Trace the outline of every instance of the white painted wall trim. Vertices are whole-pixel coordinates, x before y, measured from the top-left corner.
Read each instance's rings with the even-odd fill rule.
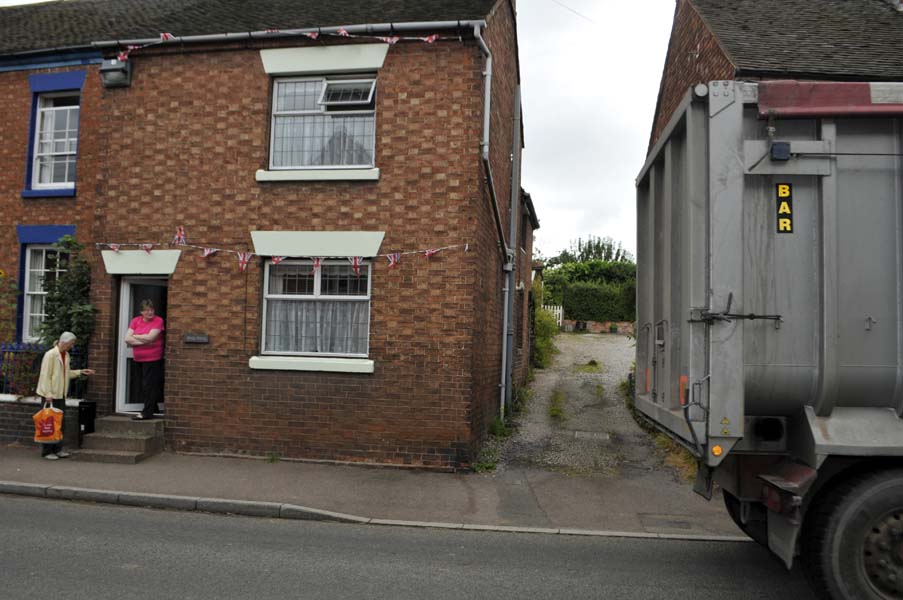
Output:
[[[306,181],[374,181],[379,180],[380,170],[375,168],[349,169],[316,169],[282,170],[257,170],[255,176],[256,181],[261,182]]]
[[[353,44],[292,48],[266,49],[259,51],[265,72],[272,76],[316,74],[374,71],[382,67],[388,50],[388,44],[378,43],[374,44]]]
[[[374,373],[374,361],[367,359],[316,357],[258,356],[249,358],[249,365],[250,369],[269,370],[338,372],[357,373]]]
[[[102,256],[107,273],[113,275],[171,275],[175,269],[181,254],[181,250],[153,250],[149,253],[143,250],[128,251],[124,250],[117,252],[110,250],[103,250]]]
[[[316,257],[373,257],[378,253],[385,233],[369,231],[252,231],[251,236],[255,254],[263,256]]]

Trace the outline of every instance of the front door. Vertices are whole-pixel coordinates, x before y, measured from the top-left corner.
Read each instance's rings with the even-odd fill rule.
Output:
[[[117,371],[116,412],[140,412],[143,406],[140,391],[141,386],[140,369],[133,359],[133,349],[124,342],[125,335],[131,320],[140,314],[139,305],[144,299],[149,299],[153,302],[156,314],[166,321],[167,291],[167,280],[147,278],[123,278],[120,291],[119,314],[119,329]],[[164,411],[162,402],[157,410]]]

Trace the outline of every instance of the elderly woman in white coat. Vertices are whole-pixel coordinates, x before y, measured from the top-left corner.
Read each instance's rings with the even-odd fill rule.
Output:
[[[76,336],[70,332],[63,332],[55,345],[43,355],[40,374],[36,391],[37,395],[61,411],[65,411],[65,400],[68,392],[70,380],[83,375],[87,376],[95,374],[93,369],[70,370],[70,351],[75,344]],[[61,441],[55,444],[42,444],[42,457],[51,460],[70,457],[69,453],[63,450],[63,445]]]

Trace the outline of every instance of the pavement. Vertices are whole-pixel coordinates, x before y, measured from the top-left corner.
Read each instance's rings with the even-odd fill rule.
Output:
[[[135,465],[82,462],[75,459],[48,461],[40,458],[38,448],[13,445],[0,448],[0,493],[146,507],[280,518],[324,520],[372,524],[578,535],[733,541],[748,541],[727,515],[719,499],[708,502],[692,492],[690,482],[679,482],[663,491],[658,480],[641,477],[581,477],[544,469],[510,467],[495,473],[449,473],[283,460],[276,462],[255,459],[190,455],[164,452]]]

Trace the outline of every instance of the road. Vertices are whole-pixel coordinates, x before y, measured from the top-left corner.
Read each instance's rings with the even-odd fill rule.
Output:
[[[84,599],[363,598],[384,599],[465,598],[594,598],[639,599],[674,598],[754,600],[789,598],[804,600],[812,598],[798,573],[787,573],[770,555],[752,543],[720,543],[583,537],[363,526],[184,513],[0,496],[0,597],[10,600],[63,597],[72,600]]]

